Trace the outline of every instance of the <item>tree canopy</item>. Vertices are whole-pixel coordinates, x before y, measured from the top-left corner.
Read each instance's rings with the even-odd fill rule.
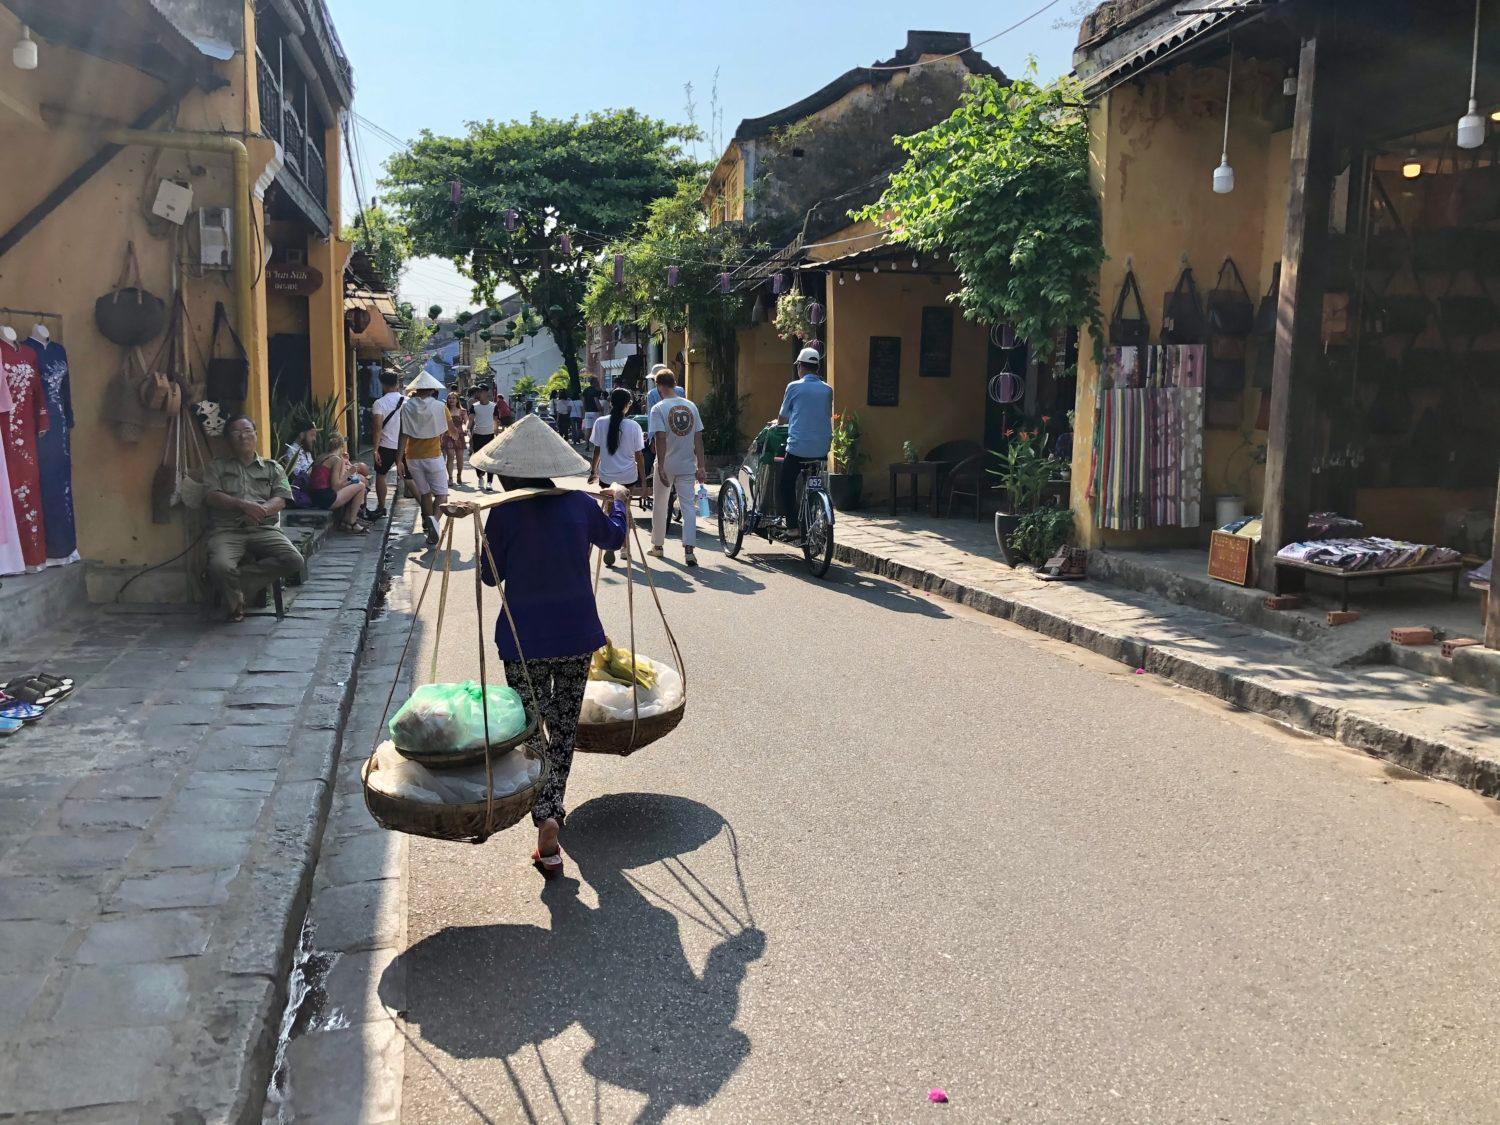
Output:
[[[385,193],[410,231],[415,252],[449,258],[473,280],[475,301],[488,303],[502,284],[516,290],[554,337],[577,390],[579,351],[585,339],[585,321],[581,306],[589,278],[599,265],[601,246],[634,230],[653,200],[672,193],[679,179],[697,170],[680,147],[695,131],[625,109],[557,120],[534,115],[527,121],[471,123],[465,137],[444,137],[427,131],[388,162]]]
[[[989,77],[971,77],[959,105],[949,118],[922,132],[897,140],[908,157],[878,201],[852,214],[855,218],[885,222],[896,240],[949,256],[964,283],[956,296],[967,317],[983,323],[1008,323],[1044,355],[1052,345],[1052,334],[1058,327],[1088,324],[1099,340],[1098,272],[1104,258],[1100,212],[1089,182],[1087,130],[1076,84],[1067,78],[1044,86],[1037,82],[1034,65],[1025,77],[1006,87]]]
[[[341,231],[341,238],[367,254],[371,262],[394,291],[397,287],[406,263],[412,252],[411,238],[404,226],[382,207],[372,206],[364,211],[354,226]]]

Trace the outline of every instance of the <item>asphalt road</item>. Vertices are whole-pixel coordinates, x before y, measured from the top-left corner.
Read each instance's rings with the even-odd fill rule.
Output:
[[[670,559],[659,581],[690,672],[688,717],[672,737],[628,759],[579,756],[569,789],[568,878],[547,887],[526,862],[535,837],[520,826],[479,847],[413,841],[410,868],[405,1121],[722,1121],[1493,1122],[1500,1118],[1500,806],[1296,734],[1028,632],[836,567],[825,582],[810,579],[789,550],[766,547],[727,561],[710,542],[697,573]],[[439,658],[442,679],[475,675],[474,617],[466,583]],[[607,629],[624,637],[624,584],[612,579],[602,598]],[[640,650],[664,653],[659,627],[642,611]],[[947,1090],[947,1106],[928,1104],[931,1087]]]

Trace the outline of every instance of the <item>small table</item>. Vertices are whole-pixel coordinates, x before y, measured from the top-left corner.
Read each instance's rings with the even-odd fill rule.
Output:
[[[929,501],[931,513],[935,518],[938,514],[938,501],[940,476],[947,463],[938,461],[926,461],[906,462],[890,463],[891,514],[896,516],[899,493],[899,482],[902,477],[910,477],[912,510],[917,512],[919,505],[919,482],[924,476],[930,480],[930,490]]]
[[[1342,582],[1342,609],[1349,610],[1349,583],[1358,580],[1376,580],[1383,586],[1385,579],[1426,574],[1452,574],[1452,597],[1457,600],[1460,580],[1465,565],[1461,560],[1449,563],[1351,571],[1313,563],[1278,558],[1274,560],[1276,570],[1275,589],[1276,594],[1295,592],[1304,588],[1306,575],[1311,574],[1329,577]]]

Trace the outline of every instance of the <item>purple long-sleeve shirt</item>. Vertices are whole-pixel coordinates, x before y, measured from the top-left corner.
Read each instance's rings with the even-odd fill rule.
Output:
[[[596,499],[585,493],[573,492],[559,495],[538,496],[497,506],[488,517],[485,532],[526,659],[540,659],[590,654],[604,644],[605,636],[597,611],[589,568],[590,546],[619,551],[627,535],[626,507],[616,500],[607,516]],[[503,660],[518,659],[509,621],[501,613],[496,623],[495,640]],[[488,586],[497,584],[487,560],[482,559],[481,577]]]

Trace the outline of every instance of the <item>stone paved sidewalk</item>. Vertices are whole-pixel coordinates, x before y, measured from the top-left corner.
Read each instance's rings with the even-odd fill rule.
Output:
[[[1298,640],[1154,595],[1102,582],[1044,583],[1028,570],[1009,568],[997,560],[992,528],[978,522],[839,513],[836,539],[838,560],[1083,647],[1436,778],[1451,781],[1493,797],[1500,797],[1500,698],[1485,691],[1389,665],[1334,667],[1312,660]]]
[[[191,607],[88,607],[4,655],[0,676],[40,667],[76,678],[76,691],[35,725],[0,743],[0,1019],[0,1113],[25,1121],[234,1121],[258,1114],[284,999],[286,971],[305,905],[382,549],[381,535],[330,537],[311,563],[308,583],[291,591],[286,620],[255,616],[235,627],[205,620]]]

